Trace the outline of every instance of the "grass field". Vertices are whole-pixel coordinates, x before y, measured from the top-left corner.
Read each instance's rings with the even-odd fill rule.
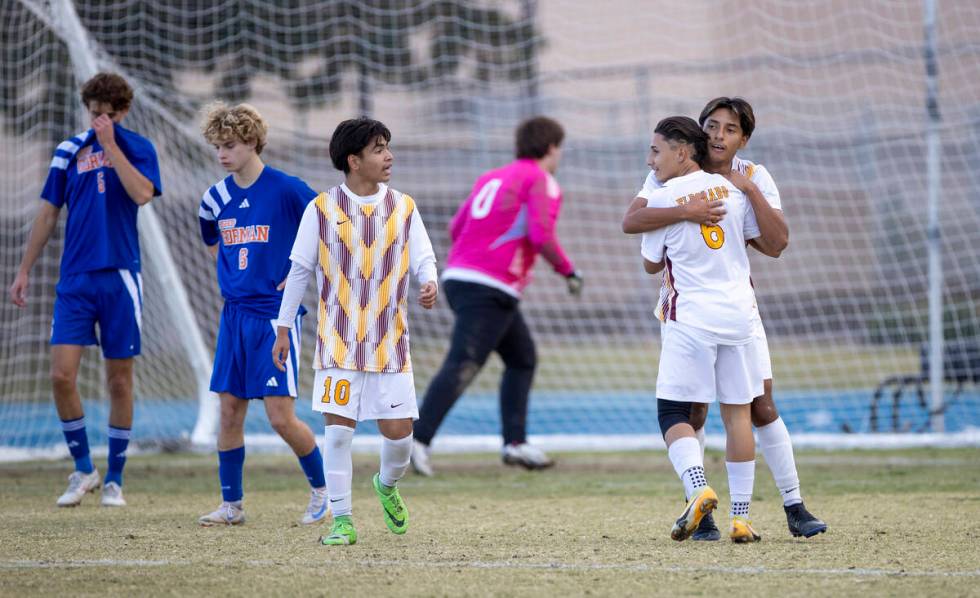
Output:
[[[158,455],[131,458],[126,472],[128,508],[107,511],[92,494],[76,509],[58,509],[53,505],[69,470],[68,462],[0,464],[0,592],[4,595],[377,595],[400,596],[520,595],[869,596],[980,596],[980,463],[976,449],[875,452],[808,452],[797,456],[809,508],[829,523],[829,533],[807,540],[790,538],[770,473],[760,459],[752,517],[764,541],[748,546],[718,543],[671,542],[667,531],[681,507],[680,486],[663,453],[560,454],[558,467],[544,473],[529,473],[501,466],[494,455],[435,455],[439,475],[430,480],[410,475],[400,483],[411,513],[411,530],[401,538],[387,532],[369,482],[376,460],[364,455],[355,457],[354,517],[361,538],[353,547],[323,547],[316,541],[322,529],[301,527],[296,522],[306,502],[305,484],[294,459],[279,455],[251,455],[246,465],[246,526],[200,529],[195,518],[218,504],[215,457],[204,455]],[[707,470],[727,509],[723,455],[709,452]]]

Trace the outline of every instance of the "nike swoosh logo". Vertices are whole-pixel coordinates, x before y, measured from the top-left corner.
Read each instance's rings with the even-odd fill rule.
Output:
[[[390,407],[391,408],[393,409],[398,407],[404,404],[405,403],[400,403],[396,404],[391,404]]]
[[[345,220],[343,221],[339,221],[335,223],[338,226],[340,226],[349,222],[350,222],[349,220]]]
[[[396,516],[385,508],[385,510],[392,522],[396,527],[401,527],[405,524],[404,518],[400,519],[396,518]]]
[[[338,502],[344,499],[330,499],[330,502]]]

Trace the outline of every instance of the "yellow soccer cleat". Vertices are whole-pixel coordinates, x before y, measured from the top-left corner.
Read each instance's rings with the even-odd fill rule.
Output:
[[[732,521],[730,532],[731,541],[735,543],[749,543],[761,541],[761,536],[753,529],[750,522],[740,516],[735,516]]]
[[[681,515],[675,522],[671,531],[671,539],[681,542],[691,536],[698,527],[703,517],[715,509],[718,503],[718,497],[714,490],[706,486],[697,494],[690,499]]]

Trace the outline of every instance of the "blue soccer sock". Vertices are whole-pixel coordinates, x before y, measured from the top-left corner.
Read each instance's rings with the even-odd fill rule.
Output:
[[[104,479],[104,483],[114,482],[122,487],[123,468],[126,462],[126,453],[130,439],[131,430],[127,428],[123,428],[115,427],[110,425],[108,429],[108,469]]]
[[[313,450],[308,454],[298,458],[301,466],[312,488],[323,488],[326,486],[322,455],[318,446],[314,445]]]
[[[91,460],[85,425],[85,416],[71,420],[61,420],[62,427],[67,446],[75,462],[75,466],[76,470],[87,474],[95,470]]]
[[[243,469],[245,457],[245,446],[237,448],[218,452],[219,462],[219,476],[223,500],[227,502],[234,502],[241,501],[243,496]]]

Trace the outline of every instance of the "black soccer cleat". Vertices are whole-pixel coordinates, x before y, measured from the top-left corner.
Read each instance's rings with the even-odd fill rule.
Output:
[[[827,531],[828,525],[809,512],[802,502],[797,504],[783,507],[786,514],[789,531],[795,537],[804,537],[808,538]]]
[[[716,541],[720,540],[721,534],[714,521],[712,513],[707,513],[701,520],[698,527],[690,538],[695,541]]]

